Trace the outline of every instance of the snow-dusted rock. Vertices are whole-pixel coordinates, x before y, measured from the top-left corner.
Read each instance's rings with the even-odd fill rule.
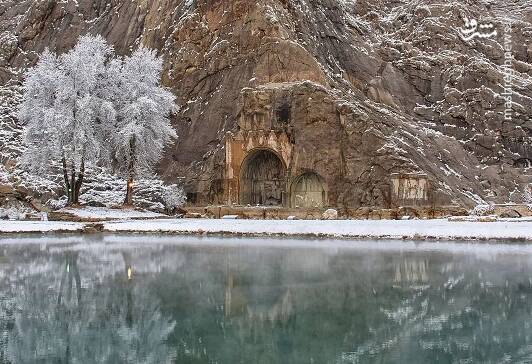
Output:
[[[334,209],[327,209],[322,215],[322,219],[327,220],[334,220],[338,219],[338,211]]]

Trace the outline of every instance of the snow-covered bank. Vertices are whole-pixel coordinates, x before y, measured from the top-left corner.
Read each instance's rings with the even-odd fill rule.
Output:
[[[82,231],[85,226],[83,223],[67,222],[45,221],[8,221],[4,220],[0,222],[0,233],[36,233],[69,232],[73,232]]]
[[[111,221],[103,223],[103,232],[120,233],[196,234],[244,235],[255,236],[298,236],[321,237],[388,239],[434,239],[479,240],[493,239],[526,240],[532,241],[532,222],[518,219],[510,221],[484,222],[470,222],[439,220],[336,220],[331,221],[311,220],[253,220],[175,219],[157,219],[153,220],[135,220]],[[0,233],[29,232],[58,232],[81,231],[92,225],[88,223],[2,221],[0,225]]]
[[[163,218],[168,215],[148,211],[144,211],[132,209],[113,209],[98,207],[85,207],[81,208],[64,208],[56,212],[56,214],[63,214],[70,215],[76,218],[91,220],[97,220],[101,221],[105,220],[140,219],[144,219]]]
[[[453,222],[445,220],[337,220],[331,221],[309,220],[219,220],[196,219],[127,221],[104,223],[105,231],[120,232],[158,232],[187,234],[210,233],[214,234],[307,236],[326,237],[360,238],[437,239],[523,239],[532,240],[532,223],[527,221],[503,222]]]

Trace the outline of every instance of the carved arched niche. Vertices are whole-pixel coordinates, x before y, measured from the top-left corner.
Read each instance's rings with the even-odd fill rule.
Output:
[[[286,167],[280,158],[273,152],[267,149],[260,149],[251,153],[242,163],[240,181],[240,202],[244,205],[252,205],[281,206],[283,202],[283,196],[286,174]]]
[[[291,207],[296,208],[321,208],[327,206],[327,191],[325,183],[322,177],[313,172],[307,172],[294,179],[291,190]]]

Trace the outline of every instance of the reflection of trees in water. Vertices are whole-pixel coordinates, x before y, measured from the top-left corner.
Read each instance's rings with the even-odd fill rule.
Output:
[[[152,295],[146,284],[136,284],[131,275],[132,267],[128,254],[123,254],[125,270],[101,282],[89,287],[82,287],[79,266],[79,253],[66,251],[62,265],[54,265],[46,275],[30,276],[20,288],[16,298],[15,328],[11,331],[9,342],[9,357],[13,363],[32,363],[38,361],[54,363],[122,363],[162,363],[169,362],[172,354],[166,345],[166,340],[175,325],[161,314],[158,300]],[[61,271],[60,278],[56,280],[58,271]]]
[[[8,363],[7,352],[9,334],[14,323],[15,319],[14,317],[15,305],[14,299],[8,297],[2,293],[0,293],[0,363]]]
[[[64,270],[61,279],[58,296],[57,303],[58,306],[64,306],[65,302],[70,302],[72,299],[73,281],[75,281],[76,298],[76,302],[79,309],[81,302],[81,279],[78,266],[78,260],[79,252],[67,252],[65,255],[65,259]],[[64,299],[63,295],[66,295],[66,300]]]

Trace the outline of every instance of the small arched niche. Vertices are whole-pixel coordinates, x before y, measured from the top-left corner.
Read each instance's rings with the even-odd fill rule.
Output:
[[[306,172],[295,179],[292,185],[291,192],[291,206],[294,208],[321,208],[327,206],[327,193],[323,179],[317,174],[313,172]]]
[[[285,184],[286,167],[280,158],[274,152],[267,149],[261,149],[253,152],[242,162],[240,182],[240,203],[244,205],[254,205],[277,206],[282,205],[284,184]]]
[[[532,160],[527,158],[521,158],[514,161],[514,167],[517,168],[524,168],[522,169],[532,168]]]

